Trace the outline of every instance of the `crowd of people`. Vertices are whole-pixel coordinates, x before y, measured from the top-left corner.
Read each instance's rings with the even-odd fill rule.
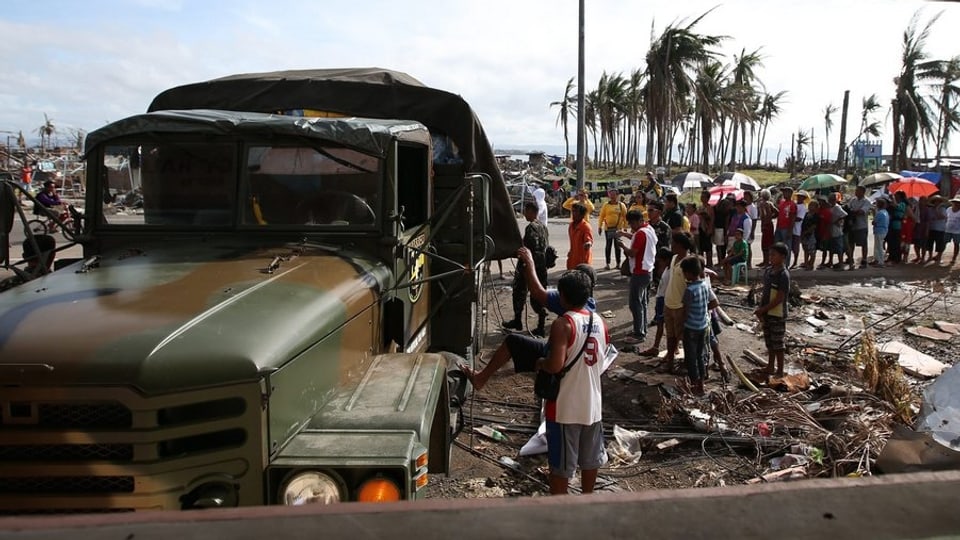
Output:
[[[765,223],[752,199],[723,198],[712,205],[710,192],[703,195],[700,205],[681,205],[675,195],[639,189],[626,202],[613,190],[599,210],[596,234],[604,237],[605,270],[615,262],[621,274],[629,279],[628,304],[632,317],[631,331],[623,343],[640,347],[652,326],[657,328],[654,343],[638,354],[656,357],[664,337],[667,350],[661,370],[676,374],[676,357],[683,344],[683,372],[693,394],[703,395],[709,360],[713,359],[723,379],[729,378],[719,347],[720,321],[725,319],[712,288],[712,280],[728,278],[731,266],[748,262],[756,223]],[[551,493],[566,493],[568,480],[580,466],[584,494],[593,491],[597,470],[607,460],[603,448],[600,377],[611,337],[602,318],[593,316],[598,308],[592,294],[596,279],[593,261],[594,227],[590,220],[595,208],[585,192],[579,192],[562,205],[571,212],[566,270],[560,277],[555,290],[546,287],[545,245],[549,245],[549,235],[538,219],[536,202],[524,206],[525,227],[514,284],[514,318],[503,323],[507,330],[523,330],[522,310],[528,294],[539,324],[529,334],[510,332],[481,370],[461,366],[477,392],[482,390],[493,374],[513,359],[514,371],[562,374],[559,394],[545,402],[545,413]],[[767,374],[783,377],[784,344],[790,277],[787,267],[799,210],[786,189],[783,200],[775,207],[768,192],[761,194],[761,208],[773,227],[769,245],[764,245],[763,293],[755,314],[762,325],[768,354]],[[558,316],[547,331],[545,320],[547,310]],[[649,318],[651,290],[655,291],[654,316]],[[717,269],[711,268],[715,249]]]
[[[949,265],[955,264],[960,246],[960,196],[946,201],[941,196],[910,198],[902,191],[871,201],[860,186],[847,201],[839,192],[810,193],[783,187],[776,191],[743,192],[740,200],[732,193],[720,197],[703,190],[697,204],[680,204],[675,194],[662,194],[650,173],[628,198],[613,189],[598,209],[585,190],[576,193],[561,205],[570,212],[566,269],[554,289],[548,288],[546,252],[550,235],[541,220],[542,207],[532,201],[523,208],[526,225],[513,288],[514,318],[502,324],[509,331],[523,331],[523,310],[528,294],[538,322],[529,334],[510,332],[481,371],[462,367],[478,392],[511,358],[516,372],[545,372],[562,377],[557,397],[544,401],[551,493],[566,493],[569,479],[580,467],[583,493],[592,493],[599,467],[607,462],[603,442],[600,377],[611,338],[602,318],[593,316],[598,308],[592,291],[596,281],[593,257],[594,238],[603,238],[604,270],[615,268],[628,280],[627,304],[633,321],[622,342],[647,358],[657,356],[665,339],[664,372],[684,375],[692,393],[702,396],[711,358],[724,381],[730,376],[721,356],[719,337],[723,323],[733,324],[720,308],[711,284],[715,281],[729,283],[737,273],[754,267],[754,248],[759,242],[762,292],[754,313],[762,330],[767,356],[765,375],[783,378],[790,270],[848,269],[906,263],[942,264],[947,246],[954,247]],[[684,370],[674,371],[681,344]],[[651,328],[657,329],[651,346],[643,348]],[[547,329],[547,311],[558,316]],[[872,237],[874,257],[869,257],[868,242]],[[597,224],[590,222],[597,211]]]
[[[477,392],[482,390],[492,375],[512,360],[516,372],[543,372],[561,375],[559,394],[545,402],[551,493],[566,493],[568,481],[580,467],[583,493],[592,493],[598,468],[606,461],[603,444],[600,376],[610,337],[602,317],[592,316],[598,309],[592,293],[596,280],[593,257],[595,239],[603,239],[604,270],[615,268],[628,280],[627,304],[632,318],[630,330],[621,342],[647,357],[660,356],[661,341],[666,341],[661,371],[684,375],[692,394],[703,395],[711,358],[724,381],[730,376],[721,356],[719,336],[724,322],[732,323],[721,310],[711,284],[716,281],[731,283],[736,275],[754,267],[762,270],[762,292],[755,313],[762,331],[767,354],[766,375],[783,378],[790,270],[848,269],[906,263],[942,264],[947,246],[954,247],[949,265],[956,263],[960,242],[960,196],[947,202],[941,196],[910,198],[902,191],[871,201],[861,186],[845,201],[840,192],[809,193],[782,186],[775,194],[769,190],[721,196],[704,190],[696,203],[681,205],[676,194],[664,194],[650,173],[628,197],[612,189],[605,201],[596,206],[586,191],[578,191],[561,205],[570,212],[566,269],[554,289],[547,288],[546,248],[550,235],[541,220],[542,208],[532,201],[523,208],[526,224],[513,289],[514,318],[502,324],[509,331],[523,331],[523,310],[528,294],[538,322],[529,334],[511,332],[479,372],[462,366]],[[559,316],[548,329],[545,324],[548,310]],[[657,329],[652,343],[644,349],[650,328]],[[675,371],[681,344],[683,371]],[[873,258],[869,258],[868,241],[873,240]]]

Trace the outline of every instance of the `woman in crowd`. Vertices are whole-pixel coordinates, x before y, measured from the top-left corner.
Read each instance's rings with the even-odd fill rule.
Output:
[[[916,207],[917,203],[916,199],[911,197],[905,201],[905,211],[903,215],[903,224],[900,237],[901,241],[901,260],[904,262],[910,262],[910,255],[911,247],[913,243],[917,226],[918,216],[918,212]]]
[[[887,251],[889,254],[889,262],[896,265],[902,261],[901,240],[903,236],[903,228],[908,206],[906,194],[901,190],[894,193],[894,200],[889,210],[890,216],[890,224],[887,239]],[[909,234],[912,238],[912,229]]]
[[[914,257],[910,262],[915,263],[922,263],[926,257],[927,251],[927,239],[929,235],[929,228],[932,217],[932,213],[928,203],[928,197],[922,195],[914,207],[914,216],[915,220],[913,237]]]

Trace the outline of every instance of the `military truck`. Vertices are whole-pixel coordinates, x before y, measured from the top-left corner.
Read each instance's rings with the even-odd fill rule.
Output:
[[[519,236],[503,183],[484,133],[468,105],[456,95],[425,87],[405,74],[370,68],[243,75],[173,89],[158,96],[147,113],[120,120],[88,134],[86,141],[87,198],[83,224],[67,234],[82,246],[82,257],[0,295],[0,514],[102,512],[413,499],[421,494],[430,474],[447,472],[465,380],[456,376],[455,361],[471,362],[476,346],[481,264],[519,247]],[[4,266],[15,265],[9,254],[19,208],[11,182],[0,190]],[[498,216],[510,216],[509,226],[495,224]]]

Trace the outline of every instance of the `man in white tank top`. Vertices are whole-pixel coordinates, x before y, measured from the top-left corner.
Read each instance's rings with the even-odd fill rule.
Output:
[[[543,360],[540,368],[551,373],[558,373],[569,367],[562,379],[557,401],[547,401],[545,407],[551,494],[565,494],[578,465],[581,470],[582,493],[587,494],[593,491],[599,469],[606,461],[602,423],[601,377],[609,336],[602,318],[585,308],[591,293],[591,284],[584,272],[568,271],[561,276],[557,286],[561,301],[567,312],[552,324],[549,340],[549,356]]]

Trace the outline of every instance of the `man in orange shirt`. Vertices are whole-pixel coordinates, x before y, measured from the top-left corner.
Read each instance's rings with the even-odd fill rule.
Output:
[[[592,252],[593,236],[592,229],[585,219],[587,210],[585,206],[579,202],[573,204],[571,208],[572,214],[572,221],[569,226],[568,231],[570,246],[570,251],[568,252],[566,268],[570,270],[574,268],[579,264],[583,264],[592,265]]]

